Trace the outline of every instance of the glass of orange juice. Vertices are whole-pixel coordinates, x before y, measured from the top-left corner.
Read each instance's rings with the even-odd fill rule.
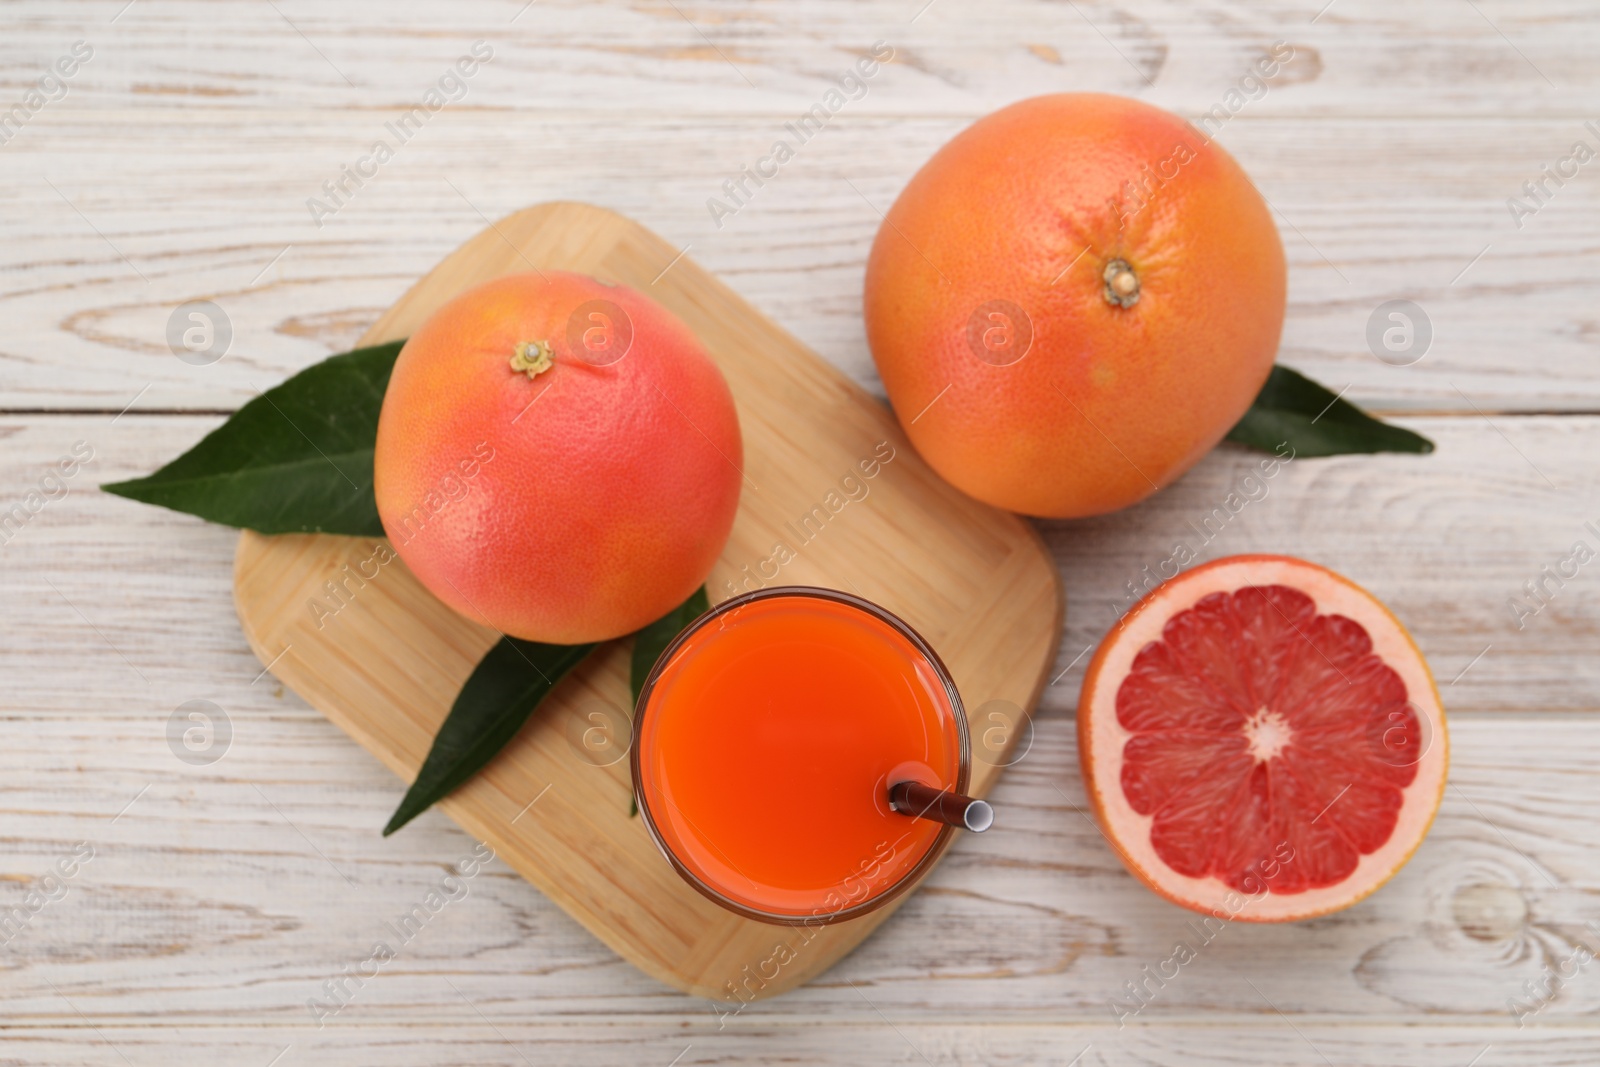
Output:
[[[810,587],[774,587],[734,597],[697,619],[665,649],[643,687],[635,714],[632,766],[638,809],[657,846],[682,876],[705,896],[746,917],[794,926],[843,920],[879,907],[918,881],[948,845],[956,824],[982,831],[993,818],[987,805],[964,796],[969,774],[968,730],[959,693],[938,656],[911,627],[881,607],[846,593]]]

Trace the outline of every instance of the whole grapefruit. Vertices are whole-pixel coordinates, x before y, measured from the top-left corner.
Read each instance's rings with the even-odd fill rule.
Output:
[[[1163,583],[1137,604],[1106,636],[1087,669],[1077,716],[1080,757],[1087,795],[1108,840],[1133,874],[1173,903],[1229,921],[1272,922],[1310,918],[1350,906],[1381,887],[1413,855],[1432,823],[1445,789],[1449,746],[1443,707],[1428,665],[1403,625],[1372,594],[1324,567],[1288,556],[1248,555],[1215,560]]]
[[[381,410],[375,452],[375,491],[379,515],[397,552],[424,586],[457,612],[514,637],[556,644],[576,644],[613,638],[635,631],[680,604],[704,581],[730,534],[740,494],[742,441],[732,394],[719,370],[685,324],[641,293],[572,273],[545,271],[504,276],[462,293],[437,310],[409,339],[396,360]]]
[[[1278,347],[1286,300],[1286,259],[1268,207],[1234,159],[1172,113],[1129,99],[1103,94],[1058,94],[1024,100],[977,121],[940,149],[907,184],[877,233],[866,270],[864,309],[869,344],[891,402],[914,446],[941,475],[971,496],[1004,509],[1045,517],[1079,517],[1124,508],[1176,479],[1215,445],[1246,411],[1268,376]]]

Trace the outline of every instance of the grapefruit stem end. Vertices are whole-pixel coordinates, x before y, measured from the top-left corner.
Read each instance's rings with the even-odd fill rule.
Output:
[[[553,366],[551,347],[547,341],[522,342],[517,345],[510,359],[510,368],[517,373],[526,373],[530,380]]]

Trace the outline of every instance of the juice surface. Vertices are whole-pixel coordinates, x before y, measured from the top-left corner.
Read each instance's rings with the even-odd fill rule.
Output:
[[[904,634],[862,608],[801,593],[752,601],[705,624],[682,645],[662,672],[648,699],[638,755],[643,798],[658,832],[681,863],[720,895],[760,911],[798,917],[830,914],[876,896],[899,881],[933,847],[942,827],[890,811],[886,791],[894,781],[915,780],[941,788],[955,788],[959,771],[959,738],[952,704],[936,669]]]

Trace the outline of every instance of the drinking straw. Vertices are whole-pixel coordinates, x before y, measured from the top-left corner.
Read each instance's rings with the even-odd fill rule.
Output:
[[[987,802],[950,791],[944,791],[913,781],[902,781],[891,786],[889,792],[890,808],[899,813],[964,828],[974,832],[983,832],[993,824],[993,809]]]

